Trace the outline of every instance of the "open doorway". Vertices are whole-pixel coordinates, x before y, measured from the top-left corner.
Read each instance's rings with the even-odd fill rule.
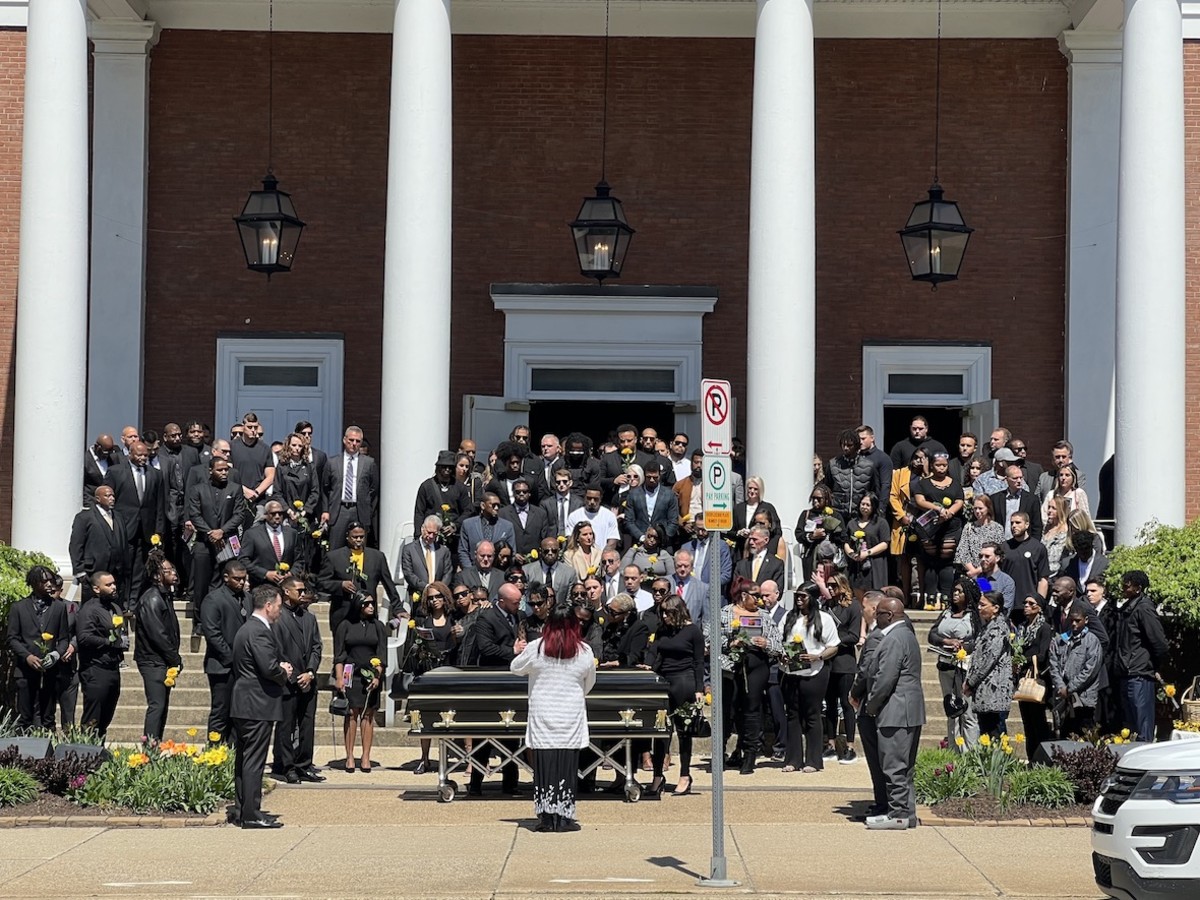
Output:
[[[898,442],[908,437],[910,433],[909,426],[914,417],[920,415],[925,417],[929,424],[929,436],[938,441],[953,455],[957,452],[958,438],[963,429],[962,406],[949,407],[913,406],[885,406],[884,411],[884,421],[883,440],[878,443],[887,453]],[[986,442],[987,436],[982,437]]]
[[[573,431],[578,431],[592,438],[594,446],[599,447],[604,441],[615,438],[615,430],[620,424],[631,423],[641,430],[648,427],[653,427],[661,438],[669,442],[675,426],[674,403],[656,402],[550,400],[531,402],[529,416],[532,441],[535,448],[543,433],[554,433],[561,439]]]

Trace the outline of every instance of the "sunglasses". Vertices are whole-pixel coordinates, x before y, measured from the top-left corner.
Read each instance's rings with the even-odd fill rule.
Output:
[[[461,599],[470,596],[470,591],[459,591],[461,592],[456,592],[452,595],[454,599]]]
[[[529,605],[535,608],[539,608],[548,605],[550,601],[548,600],[542,600],[538,601],[532,601]]]
[[[434,592],[427,595],[427,599],[431,600],[434,599],[446,599],[444,595],[439,592]]]
[[[669,594],[670,590],[666,588],[652,588],[652,594]]]

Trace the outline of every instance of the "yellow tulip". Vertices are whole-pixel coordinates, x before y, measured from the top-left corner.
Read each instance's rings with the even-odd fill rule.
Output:
[[[853,537],[860,540],[865,538],[865,532],[861,530],[857,530],[853,533]]]
[[[1121,730],[1120,735],[1123,738],[1128,738],[1131,736],[1131,732],[1129,728],[1125,728]]]
[[[586,573],[590,576],[596,574],[597,568],[596,566],[589,566]]]
[[[648,561],[652,564],[656,563],[658,559],[657,555],[652,554],[647,557]]]
[[[194,727],[190,727],[186,732],[189,737],[195,737],[198,733],[198,728]]]
[[[1119,736],[1117,736],[1112,739],[1112,744],[1121,744],[1125,743],[1125,739]]]

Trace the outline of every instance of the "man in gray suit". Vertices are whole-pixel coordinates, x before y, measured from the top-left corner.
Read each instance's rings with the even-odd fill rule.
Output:
[[[674,556],[675,573],[672,579],[672,588],[683,600],[688,609],[693,622],[703,627],[704,618],[708,603],[708,590],[700,579],[694,576],[692,571],[693,559],[689,551],[680,549]]]
[[[556,537],[550,536],[541,541],[538,558],[524,565],[524,572],[530,584],[539,583],[552,589],[556,601],[565,599],[570,588],[578,579],[577,574],[572,566],[559,560],[560,547]]]
[[[421,531],[418,539],[405,544],[401,554],[401,571],[409,592],[423,593],[427,585],[433,581],[449,582],[453,573],[453,561],[450,551],[447,547],[439,545],[439,537],[442,526],[442,519],[435,515],[428,515],[421,524]]]
[[[888,813],[868,818],[866,824],[870,830],[902,830],[917,826],[916,803],[913,774],[922,726],[925,722],[924,698],[921,683],[921,648],[901,601],[888,597],[880,601],[876,614],[876,627],[883,632],[872,660],[865,709],[868,715],[874,716],[877,728],[880,763],[888,794]]]
[[[877,724],[874,717],[867,714],[862,708],[862,703],[869,691],[873,658],[882,637],[882,630],[876,627],[876,611],[884,595],[877,591],[867,591],[861,600],[862,614],[868,632],[860,652],[856,675],[850,691],[850,701],[858,714],[856,720],[873,787],[873,801],[864,818],[886,814],[888,807],[886,785],[880,765]]]

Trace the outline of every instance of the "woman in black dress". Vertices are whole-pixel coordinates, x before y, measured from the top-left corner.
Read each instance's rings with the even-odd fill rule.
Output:
[[[803,575],[806,580],[811,578],[816,565],[818,548],[826,539],[838,547],[841,543],[845,526],[834,510],[832,504],[832,494],[825,484],[815,484],[810,495],[810,508],[803,511],[798,518],[795,529],[795,540],[801,546]]]
[[[669,706],[673,712],[683,706],[704,699],[704,637],[699,626],[692,622],[687,607],[678,595],[670,595],[661,604],[659,626],[649,640],[644,667],[653,670],[669,683]],[[685,734],[681,722],[674,720],[679,739],[680,776],[673,793],[678,796],[690,794],[692,783],[690,773],[693,739],[690,734]],[[669,743],[669,738],[654,741],[652,755],[654,777],[650,788],[651,794],[661,791],[664,781],[663,766]]]
[[[850,582],[855,598],[861,600],[862,595],[868,590],[881,590],[887,583],[888,566],[887,557],[891,536],[890,528],[879,512],[879,499],[874,493],[868,492],[859,500],[857,517],[846,524],[843,549],[847,559]]]
[[[350,709],[344,723],[347,772],[355,772],[354,748],[358,726],[361,720],[362,744],[361,769],[368,774],[372,769],[370,755],[373,741],[374,717],[380,703],[387,648],[387,629],[377,616],[375,598],[362,591],[353,597],[349,617],[339,625],[334,640],[335,680],[340,692],[347,697]]]
[[[963,528],[962,510],[965,502],[962,486],[950,475],[948,453],[934,453],[931,475],[919,483],[913,492],[913,499],[920,511],[914,523],[921,544],[926,566],[924,586],[927,603],[939,594],[946,602],[951,597],[955,572],[954,557]]]
[[[452,664],[457,647],[457,640],[453,618],[450,613],[451,590],[447,585],[438,580],[428,584],[420,600],[415,620],[416,626],[411,632],[412,637],[405,660],[405,670],[416,676],[440,665]],[[414,774],[423,774],[430,769],[429,753],[431,743],[430,739],[421,739],[421,757]]]

